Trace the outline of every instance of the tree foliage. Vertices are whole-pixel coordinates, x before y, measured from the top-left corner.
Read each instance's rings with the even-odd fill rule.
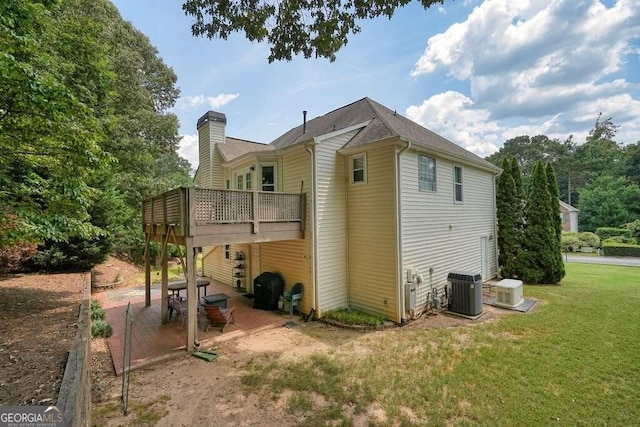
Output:
[[[511,166],[512,162],[508,159],[503,159],[503,172],[498,179],[496,200],[498,229],[498,261],[501,268],[501,277],[518,277],[518,258],[520,254],[520,249],[521,237],[518,223],[522,220],[517,217],[521,216],[520,201],[517,195],[515,180],[512,174],[513,170]]]
[[[609,175],[605,175],[597,178],[583,189],[579,203],[580,215],[580,229],[593,232],[600,227],[617,227],[640,218],[640,187],[632,183],[625,177],[619,177],[615,178]]]
[[[525,210],[526,220],[522,273],[525,281],[532,283],[546,283],[552,269],[555,256],[555,230],[549,209],[551,196],[549,192],[549,188],[544,165],[540,160],[533,168]]]
[[[0,247],[21,242],[35,242],[41,246],[31,262],[36,268],[62,266],[84,268],[101,259],[115,246],[122,252],[135,253],[142,242],[139,208],[141,199],[176,186],[190,183],[190,164],[175,153],[179,142],[177,117],[168,111],[174,104],[179,93],[174,72],[164,64],[147,38],[121,18],[116,8],[108,0],[84,0],[46,1],[16,0],[0,3],[0,130],[0,220],[6,223],[11,219],[11,227],[0,227]],[[75,262],[81,258],[92,261],[85,265]]]
[[[217,38],[225,40],[233,33],[242,32],[249,41],[267,41],[271,49],[268,59],[270,63],[277,60],[291,60],[294,55],[303,54],[306,59],[314,56],[334,60],[338,51],[347,44],[350,36],[361,32],[359,21],[385,16],[390,20],[397,9],[408,4],[410,0],[387,0],[383,1],[361,0],[316,0],[312,1],[290,0],[277,1],[267,0],[186,0],[182,7],[185,13],[196,21],[192,24],[192,35],[197,36],[205,36],[210,39]],[[419,0],[426,10],[434,4],[442,4],[444,0]]]
[[[604,175],[627,178],[636,184],[640,184],[640,143],[632,144],[625,147],[614,140],[619,127],[613,123],[612,118],[603,119],[601,113],[597,118],[584,143],[578,144],[571,135],[565,140],[551,139],[544,135],[532,137],[521,136],[508,140],[500,150],[486,159],[499,166],[504,158],[515,157],[524,172],[524,188],[529,185],[532,169],[537,161],[542,161],[551,165],[556,173],[559,191],[559,198],[575,206],[579,206],[583,191],[597,178]],[[633,218],[636,201],[631,197],[622,201],[623,209]],[[590,224],[590,220],[582,210],[579,214],[580,229],[584,229],[583,224],[583,216],[587,221],[589,229],[605,224]]]
[[[550,243],[549,247],[551,259],[545,282],[552,283],[558,283],[565,275],[564,263],[562,257],[562,223],[559,199],[559,191],[555,172],[551,164],[548,163],[545,170],[549,195],[549,203],[548,208],[554,232],[553,239]]]
[[[80,79],[73,79],[77,71],[73,63],[60,54],[58,50],[71,48],[56,43],[60,29],[56,24],[61,8],[53,1],[22,1],[1,2],[0,7],[0,124],[0,189],[0,221],[11,215],[17,215],[19,225],[4,234],[0,246],[23,240],[36,240],[44,238],[60,241],[71,235],[92,238],[101,234],[101,230],[91,225],[88,211],[91,189],[85,182],[94,167],[100,167],[107,159],[100,147],[101,129],[91,107],[81,95],[92,93],[95,88],[85,86]],[[102,64],[89,58],[84,65],[86,70],[99,74],[103,72]],[[79,39],[77,45],[84,46],[84,41]]]

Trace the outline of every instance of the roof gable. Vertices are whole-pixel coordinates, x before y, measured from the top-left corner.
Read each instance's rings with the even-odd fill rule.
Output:
[[[500,168],[471,152],[369,98],[366,97],[317,117],[291,129],[272,141],[269,145],[233,138],[226,137],[226,144],[219,144],[218,148],[225,161],[228,162],[251,152],[260,152],[270,150],[279,150],[312,140],[317,137],[367,122],[343,148],[359,147],[374,142],[394,137],[411,142],[415,147],[419,147],[494,171],[500,171]]]
[[[215,145],[222,156],[225,162],[229,162],[245,154],[252,152],[259,152],[272,150],[274,148],[268,145],[256,142],[229,137],[225,137],[225,143]]]

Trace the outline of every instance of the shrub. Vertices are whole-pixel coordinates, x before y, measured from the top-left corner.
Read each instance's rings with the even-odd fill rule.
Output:
[[[631,230],[623,228],[605,227],[601,227],[596,229],[596,234],[600,239],[602,241],[614,236],[624,236],[631,237]]]
[[[107,338],[111,336],[113,332],[112,326],[103,320],[93,320],[91,326],[91,332],[93,337],[102,337]]]
[[[98,301],[94,299],[94,300],[91,301],[90,312],[91,310],[91,319],[94,320],[104,320],[105,314],[105,312]]]
[[[595,233],[587,232],[582,232],[577,234],[577,237],[580,242],[580,247],[590,247],[595,248],[600,247],[600,238]]]
[[[636,219],[635,221],[625,224],[624,227],[629,230],[630,230],[632,237],[637,238],[635,239],[640,239],[640,219]]]
[[[605,256],[619,256],[640,257],[640,245],[627,244],[621,243],[603,243],[603,251]]]
[[[581,246],[581,240],[577,237],[576,233],[562,233],[562,250],[565,252],[574,252],[578,251]]]
[[[638,243],[636,239],[634,238],[623,236],[613,236],[603,241],[603,245],[605,243],[618,244],[616,243],[632,244],[636,244]]]
[[[96,265],[104,261],[107,257],[112,247],[112,239],[108,236],[104,236],[96,239],[90,240],[74,237],[65,242],[46,241],[45,243],[25,266],[33,270],[40,271],[50,271],[54,272],[63,271],[87,271]]]

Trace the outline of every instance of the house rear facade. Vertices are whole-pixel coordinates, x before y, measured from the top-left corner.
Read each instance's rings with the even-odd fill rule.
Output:
[[[241,238],[229,234],[229,244],[203,247],[204,275],[232,286],[241,286],[251,293],[253,279],[263,272],[276,272],[284,278],[286,290],[299,281],[304,284],[303,313],[313,310],[318,318],[328,310],[349,306],[399,323],[408,319],[436,297],[442,297],[449,271],[464,270],[480,273],[485,280],[497,275],[495,178],[501,169],[367,97],[296,126],[267,145],[228,137],[225,133],[227,117],[217,112],[208,112],[198,120],[200,164],[194,179],[195,187],[267,192],[304,193],[304,235],[301,239],[243,243]],[[235,257],[244,258],[244,274],[237,275]]]

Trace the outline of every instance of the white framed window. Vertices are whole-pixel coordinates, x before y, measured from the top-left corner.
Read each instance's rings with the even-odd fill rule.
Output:
[[[454,165],[453,167],[454,189],[454,202],[459,203],[463,203],[463,170],[462,166]]]
[[[276,192],[276,166],[275,162],[270,164],[262,164],[260,167],[261,191]]]
[[[366,153],[355,155],[350,157],[351,171],[351,184],[362,183],[366,183],[367,178],[366,169]]]
[[[230,189],[230,181],[228,178],[225,182],[225,187],[226,189]]]
[[[418,155],[418,163],[419,169],[418,173],[419,191],[426,191],[435,192],[437,188],[436,181],[436,162],[435,158],[430,157],[422,155]]]
[[[230,260],[231,245],[229,244],[225,244],[223,247],[223,256],[225,260]]]
[[[251,169],[245,169],[240,171],[235,172],[234,175],[235,189],[240,190],[252,190],[252,183],[253,179]]]

